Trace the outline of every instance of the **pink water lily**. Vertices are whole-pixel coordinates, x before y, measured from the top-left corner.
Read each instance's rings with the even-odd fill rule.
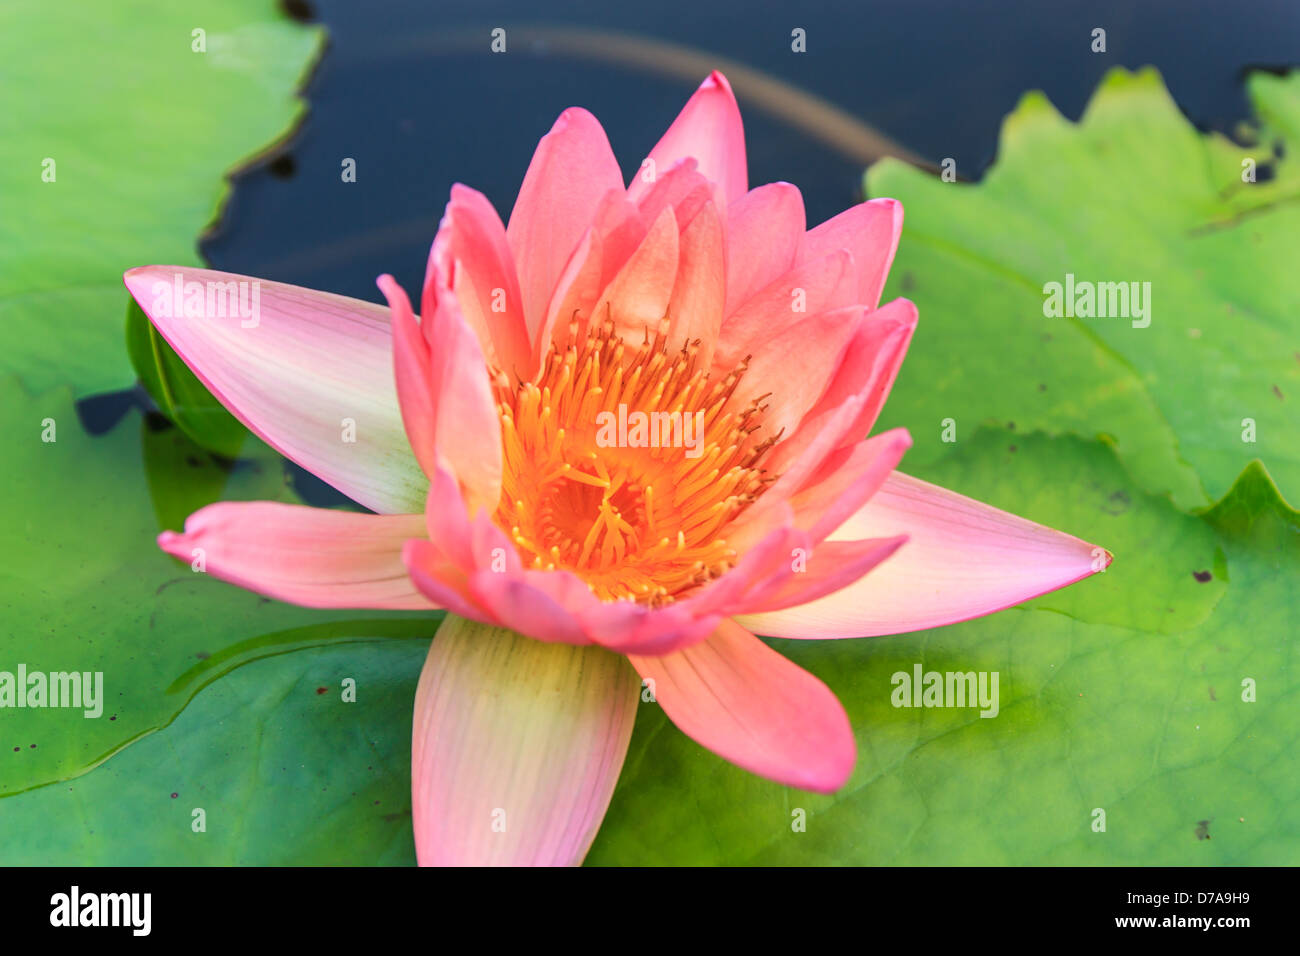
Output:
[[[201,547],[208,573],[277,599],[313,607],[446,609],[417,687],[411,788],[417,856],[422,864],[581,862],[598,830],[625,756],[638,701],[653,702],[698,743],[744,768],[785,784],[826,793],[844,785],[855,763],[855,739],[844,709],[828,687],[753,635],[829,639],[895,634],[985,615],[1089,576],[1110,562],[1104,550],[894,470],[911,441],[903,428],[868,437],[904,357],[918,314],[903,298],[876,307],[899,239],[903,208],[888,198],[862,203],[807,232],[800,191],[784,182],[749,189],[740,113],[727,81],[716,72],[704,82],[626,186],[601,126],[583,109],[566,110],[538,146],[506,226],[483,194],[456,184],[429,257],[419,319],[391,276],[378,280],[390,308],[312,290],[195,269],[151,265],[127,272],[125,282],[157,328],[218,399],[266,442],[377,515],[262,502],[212,504],[158,542],[186,562]],[[256,280],[261,309],[255,321],[181,308],[162,292],[179,277],[184,290]]]

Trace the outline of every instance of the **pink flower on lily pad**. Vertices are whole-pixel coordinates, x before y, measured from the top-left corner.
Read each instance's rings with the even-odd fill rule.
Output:
[[[158,542],[186,562],[202,547],[208,573],[276,599],[314,607],[446,609],[415,698],[412,787],[416,851],[421,864],[574,864],[586,855],[614,790],[640,700],[652,701],[697,742],[751,772],[799,788],[829,793],[846,783],[856,759],[854,736],[844,709],[828,687],[754,636],[831,639],[897,634],[989,614],[1103,570],[1111,555],[1095,546],[896,471],[911,438],[900,428],[868,437],[902,362],[918,316],[907,299],[877,305],[899,239],[903,208],[891,199],[866,201],[807,231],[800,191],[786,182],[748,189],[742,119],[725,78],[709,76],[626,186],[601,126],[586,110],[567,109],[537,147],[507,226],[482,194],[456,184],[432,247],[418,316],[391,276],[378,280],[389,306],[206,270],[150,265],[126,273],[126,284],[164,337],[220,401],[269,444],[376,514],[363,514],[265,502],[212,504]],[[159,307],[159,293],[179,276],[184,283],[258,282],[258,321]]]

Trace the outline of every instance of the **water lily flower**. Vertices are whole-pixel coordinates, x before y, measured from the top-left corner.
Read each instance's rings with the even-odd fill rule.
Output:
[[[456,184],[430,252],[419,317],[390,275],[378,280],[389,307],[267,281],[166,265],[132,269],[124,280],[159,331],[219,400],[266,442],[375,514],[263,502],[211,504],[158,542],[186,562],[202,548],[208,573],[270,597],[312,607],[446,610],[417,687],[412,758],[413,829],[420,864],[575,864],[585,857],[613,793],[638,706],[658,705],[681,730],[728,761],[783,784],[826,793],[842,786],[855,766],[855,735],[832,690],[754,635],[828,640],[894,634],[986,615],[1102,571],[1111,555],[1093,545],[896,471],[910,440],[903,428],[868,437],[903,360],[918,314],[907,299],[877,306],[899,239],[903,210],[893,199],[868,200],[807,231],[799,189],[783,181],[749,190],[740,112],[727,81],[716,72],[702,84],[626,186],[601,125],[584,109],[567,109],[539,143],[506,225],[483,194]],[[230,282],[258,282],[260,313],[253,322],[210,304]]]

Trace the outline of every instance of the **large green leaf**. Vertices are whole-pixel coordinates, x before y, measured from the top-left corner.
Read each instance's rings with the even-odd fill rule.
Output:
[[[77,779],[40,788],[0,801],[0,865],[305,865],[414,863],[409,784],[411,704],[428,640],[389,640],[303,650],[249,663],[200,693],[171,726],[134,744],[112,760]],[[354,681],[355,701],[344,700],[346,680]]]
[[[1219,506],[1201,519],[1177,512],[1167,501],[1140,491],[1101,444],[984,430],[932,466],[928,476],[962,491],[1112,546],[1117,559],[1105,575],[988,618],[906,636],[830,642],[776,640],[777,648],[824,679],[846,704],[859,742],[859,764],[847,787],[822,797],[766,783],[716,758],[675,730],[654,704],[643,704],[629,758],[590,863],[713,863],[1094,864],[1294,863],[1300,856],[1300,751],[1300,679],[1294,635],[1299,621],[1290,601],[1300,567],[1300,517],[1283,503],[1261,465],[1251,465]],[[975,710],[893,707],[891,676],[919,665],[926,671],[999,672],[1000,711],[985,720]],[[1247,678],[1257,683],[1257,702],[1242,700]],[[1096,810],[1105,811],[1106,832],[1093,831]],[[792,828],[798,809],[806,813],[806,831]],[[1027,456],[1042,470],[1015,465]]]
[[[6,555],[0,597],[8,626],[0,635],[0,671],[102,672],[105,702],[102,716],[88,719],[79,709],[0,709],[0,796],[81,774],[139,736],[169,723],[201,688],[244,661],[301,647],[391,636],[428,636],[436,626],[427,614],[311,611],[267,600],[194,571],[159,550],[154,540],[162,528],[180,528],[187,514],[217,498],[294,500],[285,484],[283,460],[273,455],[233,463],[216,460],[171,427],[156,432],[134,411],[104,436],[91,437],[81,428],[69,389],[60,389],[32,399],[13,378],[0,381],[0,430],[8,447],[5,493],[0,499],[0,553]]]
[[[1256,146],[1243,147],[1197,133],[1177,109],[1153,69],[1133,74],[1118,70],[1108,74],[1078,125],[1064,120],[1041,94],[1027,94],[1004,124],[997,163],[979,184],[948,183],[896,161],[884,160],[867,173],[869,193],[902,199],[907,220],[888,292],[914,298],[922,316],[911,352],[885,411],[883,425],[908,425],[916,441],[908,462],[915,470],[943,455],[942,421],[954,418],[959,437],[981,422],[1015,422],[1021,429],[1109,437],[1143,489],[1169,494],[1183,507],[1201,506],[1223,494],[1248,459],[1260,457],[1292,498],[1300,491],[1300,270],[1295,268],[1300,222],[1294,142],[1268,182],[1242,183],[1244,158],[1268,166],[1276,138],[1300,129],[1300,78],[1254,77],[1249,89],[1266,120],[1266,134]],[[1044,287],[1069,275],[1082,282],[1150,282],[1150,326],[1134,328],[1133,319],[1046,317]]]
[[[195,237],[213,221],[227,190],[222,174],[284,134],[303,109],[294,92],[321,43],[322,31],[292,23],[271,0],[205,0],[176,4],[137,0],[47,2],[43,0],[6,0],[0,7],[0,193],[5,203],[0,222],[0,371],[15,372],[32,392],[71,383],[78,395],[127,387],[135,378],[122,343],[123,270],[156,261],[198,265]],[[202,30],[205,52],[195,52],[195,30]]]

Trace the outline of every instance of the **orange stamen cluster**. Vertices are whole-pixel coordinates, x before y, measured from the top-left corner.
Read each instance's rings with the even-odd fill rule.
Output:
[[[609,320],[581,337],[574,322],[564,352],[553,346],[535,382],[512,382],[500,374],[495,378],[504,452],[503,486],[495,523],[508,530],[526,567],[574,572],[603,600],[632,600],[652,606],[662,605],[733,567],[737,557],[722,535],[732,520],[755,500],[770,482],[758,464],[779,435],[758,440],[764,406],[759,398],[738,410],[726,407],[745,371],[745,364],[716,381],[697,365],[699,340],[670,352],[667,321],[638,347],[628,346]],[[690,431],[674,430],[685,442],[632,447],[636,440],[610,442],[619,415],[636,420],[638,411],[665,423],[674,411]]]

